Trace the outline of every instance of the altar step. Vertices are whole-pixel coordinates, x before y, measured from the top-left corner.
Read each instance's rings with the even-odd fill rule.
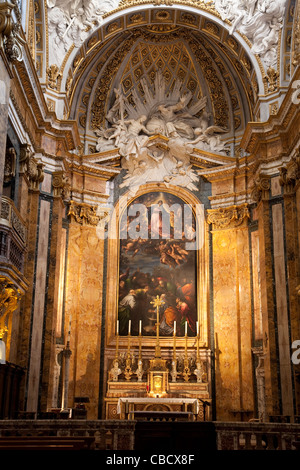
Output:
[[[216,450],[216,434],[214,425],[210,422],[184,422],[176,421],[172,422],[152,421],[137,421],[135,428],[135,443],[134,447],[135,451],[153,452],[155,448],[155,452],[160,451],[164,453],[168,451],[183,451]]]

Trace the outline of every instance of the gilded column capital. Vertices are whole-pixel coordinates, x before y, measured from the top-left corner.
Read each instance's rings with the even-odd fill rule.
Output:
[[[223,207],[215,209],[207,209],[207,222],[212,225],[214,230],[217,230],[231,228],[236,228],[240,227],[249,219],[250,215],[248,205],[247,203],[240,205],[235,205],[228,207]]]
[[[39,191],[39,185],[44,179],[44,165],[38,158],[34,157],[28,144],[22,144],[20,150],[20,173],[26,175],[28,180],[29,188],[34,191]]]
[[[270,176],[262,174],[260,174],[254,181],[254,182],[252,187],[251,198],[254,202],[258,203],[262,200],[269,200],[269,193],[271,185],[270,184]]]
[[[70,194],[70,188],[71,186],[69,180],[64,171],[61,170],[53,173],[52,182],[53,189],[53,193],[54,197],[62,197],[63,200],[67,200],[69,198]]]
[[[71,200],[69,207],[68,216],[69,216],[78,223],[82,225],[88,225],[97,226],[102,217],[97,215],[97,206],[94,206],[83,203],[78,203]]]
[[[294,194],[295,189],[296,185],[300,178],[300,148],[297,155],[293,156],[291,160],[285,165],[279,168],[280,176],[280,183],[282,187],[283,185],[284,191],[284,195],[290,195]]]

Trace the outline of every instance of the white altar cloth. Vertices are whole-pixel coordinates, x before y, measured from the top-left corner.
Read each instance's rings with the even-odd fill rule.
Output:
[[[187,398],[152,398],[148,397],[140,398],[133,398],[125,397],[123,398],[119,398],[117,408],[117,414],[121,414],[122,403],[135,404],[165,404],[163,405],[172,404],[179,404],[181,405],[186,404],[190,404],[195,405],[197,412],[198,415],[199,411],[199,404],[197,399]]]

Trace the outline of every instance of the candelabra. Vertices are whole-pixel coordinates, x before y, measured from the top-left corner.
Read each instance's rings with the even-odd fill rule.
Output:
[[[116,348],[115,357],[113,362],[113,366],[110,371],[111,376],[113,381],[118,381],[118,377],[121,373],[121,369],[119,367],[119,321],[117,322],[116,341]]]
[[[138,381],[142,381],[142,378],[144,373],[142,359],[142,351],[141,353],[142,347],[141,343],[142,341],[141,326],[141,322],[140,320],[139,338],[139,351],[138,362],[138,366],[135,373],[137,375],[138,379]]]
[[[174,326],[173,343],[173,355],[172,364],[172,368],[171,372],[172,382],[176,382],[177,376],[178,375],[177,371],[177,367],[176,350],[176,319],[174,322]]]
[[[202,361],[201,362],[199,351],[199,330],[198,321],[197,324],[197,334],[196,345],[197,351],[196,364],[196,368],[194,371],[194,375],[196,375],[198,384],[199,383],[202,383],[204,373]]]
[[[131,336],[131,322],[129,319],[128,338],[128,344],[126,362],[124,375],[126,380],[130,380],[132,375],[133,375],[133,372],[131,367],[132,363],[130,348]]]
[[[189,380],[191,373],[189,366],[189,362],[187,349],[187,338],[188,340],[187,331],[187,321],[185,324],[185,352],[184,363],[183,374],[182,374],[185,381],[189,381]]]

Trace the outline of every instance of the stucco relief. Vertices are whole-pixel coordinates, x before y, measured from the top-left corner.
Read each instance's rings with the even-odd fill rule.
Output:
[[[51,46],[49,49],[49,60],[50,64],[56,64],[60,66],[67,52],[71,46],[80,47],[86,38],[90,35],[91,31],[102,24],[104,14],[117,8],[120,0],[47,0],[48,12],[48,25],[49,43]]]
[[[144,91],[144,101],[132,89],[132,94],[135,101],[135,106],[128,102],[120,89],[115,90],[116,99],[106,118],[111,127],[97,130],[96,134],[100,135],[96,148],[100,152],[113,148],[117,148],[121,157],[121,167],[128,171],[120,187],[129,187],[133,193],[143,184],[150,182],[164,182],[166,186],[170,184],[185,187],[192,191],[197,190],[198,174],[192,169],[191,157],[195,149],[226,154],[227,150],[226,146],[219,136],[228,130],[217,126],[209,126],[210,115],[206,109],[207,98],[203,97],[189,107],[192,96],[191,92],[182,95],[180,82],[178,79],[171,94],[166,94],[164,78],[158,71],[152,91],[148,86],[146,81],[142,79],[141,84]]]
[[[232,35],[234,31],[238,30],[248,38],[252,44],[252,52],[260,56],[266,66],[276,66],[279,32],[283,25],[283,18],[286,5],[286,0],[215,0],[215,8],[220,13],[223,20],[228,19],[232,24],[230,31]]]
[[[215,10],[219,13],[223,21],[227,20],[231,21],[230,34],[232,34],[237,30],[248,38],[252,45],[252,53],[260,56],[266,67],[276,66],[279,32],[283,25],[283,18],[287,0],[215,0],[214,5]],[[118,8],[120,0],[47,0],[48,12],[48,26],[50,45],[49,56],[50,64],[56,64],[60,66],[66,53],[73,44],[79,48],[93,30],[103,23],[103,15]],[[128,1],[128,5],[133,5],[132,1]]]

